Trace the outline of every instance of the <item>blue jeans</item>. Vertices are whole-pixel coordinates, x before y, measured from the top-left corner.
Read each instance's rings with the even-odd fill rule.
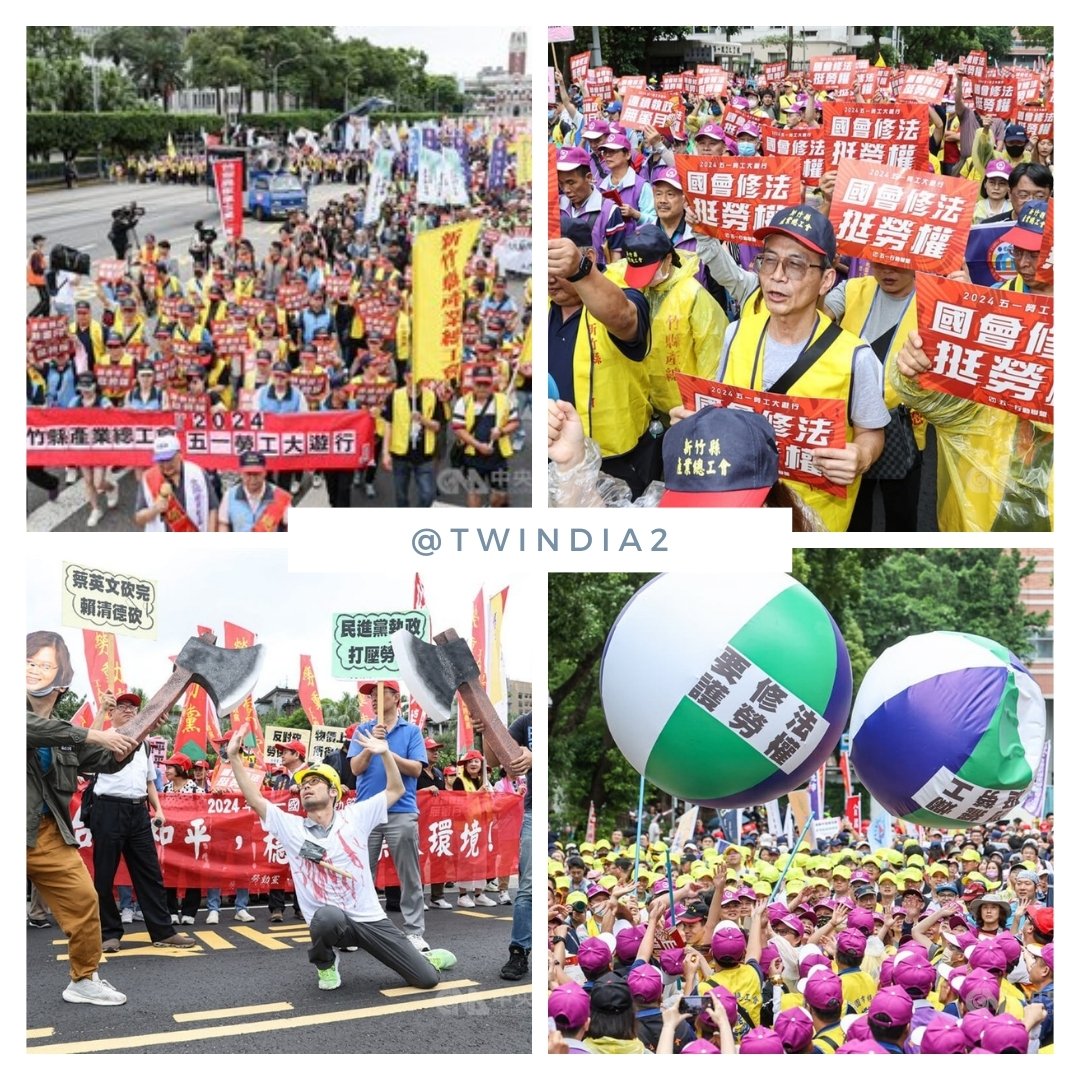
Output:
[[[519,863],[519,883],[513,909],[512,930],[510,944],[518,946],[526,950],[531,950],[531,810],[524,815],[520,840]]]
[[[219,911],[221,906],[221,892],[220,888],[211,888],[207,890],[207,907],[208,911]],[[237,911],[244,910],[248,907],[249,899],[249,890],[245,888],[238,888],[236,891],[235,907]]]
[[[135,906],[133,890],[131,886],[121,884],[117,886],[119,902],[118,907],[122,910],[134,910]]]
[[[428,462],[418,465],[414,465],[402,459],[392,458],[392,466],[395,501],[398,507],[410,507],[410,494],[411,478],[414,474],[418,491],[418,506],[424,508],[433,506],[435,492],[434,463]]]

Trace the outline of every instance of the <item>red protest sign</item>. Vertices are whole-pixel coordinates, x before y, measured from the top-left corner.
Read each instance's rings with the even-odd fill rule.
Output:
[[[786,61],[767,63],[763,65],[763,79],[766,84],[771,85],[775,85],[787,77],[788,69],[788,65]]]
[[[1016,101],[1020,106],[1032,101],[1041,101],[1042,95],[1041,81],[1038,75],[1032,72],[1024,70],[1015,72],[1014,77],[1016,88]]]
[[[238,239],[243,233],[243,180],[244,164],[240,158],[218,158],[212,162],[214,181],[224,233],[230,239]]]
[[[590,70],[589,76],[591,84],[596,88],[595,91],[606,100],[612,99],[614,81],[613,70],[609,65]]]
[[[643,130],[647,127],[670,127],[674,121],[676,125],[685,111],[680,104],[677,94],[661,93],[634,90],[625,97],[619,123],[625,128]]]
[[[549,239],[557,239],[561,236],[558,183],[556,165],[556,146],[552,143],[548,143],[548,224],[547,233]]]
[[[1052,108],[1030,106],[1018,108],[1015,121],[1024,128],[1030,138],[1035,139],[1052,137],[1054,124],[1053,112]]]
[[[630,90],[647,90],[647,77],[644,75],[621,76],[618,81],[620,93],[624,98]]]
[[[668,91],[682,92],[684,86],[683,81],[683,77],[681,73],[664,73],[661,80],[661,90]]]
[[[675,159],[687,204],[699,218],[701,231],[720,239],[740,243],[757,243],[753,233],[767,224],[778,210],[785,206],[798,204],[802,199],[801,164],[796,158],[726,158],[677,155]]]
[[[801,161],[801,173],[803,180],[817,182],[824,172],[825,142],[821,129],[800,128],[789,131],[767,122],[761,121],[762,145],[766,154],[781,157],[792,157]]]
[[[192,412],[205,413],[210,406],[209,395],[204,392],[196,393],[172,390],[169,394],[168,404],[170,409],[185,412]]]
[[[112,396],[118,396],[124,394],[134,386],[135,380],[135,369],[134,364],[122,365],[106,365],[99,362],[95,368],[98,386],[103,393]]]
[[[923,70],[909,70],[903,73],[897,94],[897,100],[924,104],[938,104],[947,92],[950,80],[947,73]]]
[[[846,493],[846,487],[827,480],[814,464],[813,455],[816,450],[827,448],[843,448],[846,444],[846,403],[837,399],[805,398],[740,388],[680,373],[675,376],[685,407],[694,410],[715,406],[740,408],[762,414],[774,428],[779,454],[779,475],[784,478],[797,480],[842,498]]]
[[[697,94],[703,98],[719,98],[726,94],[730,74],[722,66],[707,64],[698,64],[696,68],[697,84]]]
[[[975,109],[984,115],[997,116],[1010,119],[1016,107],[1016,82],[1012,76],[1005,74],[998,74],[988,71],[984,76],[971,80],[971,91]]]
[[[918,378],[923,386],[1000,409],[1040,422],[1053,423],[1053,376],[1054,342],[1053,298],[1039,295],[1018,293],[931,277],[920,277],[917,289],[919,332],[932,368]]]
[[[571,83],[582,84],[587,76],[590,64],[590,52],[586,51],[570,56],[569,65]]]
[[[810,80],[813,87],[820,90],[850,88],[854,86],[856,69],[856,57],[850,56],[832,56],[812,57],[810,61]]]
[[[309,399],[323,397],[328,389],[328,381],[325,372],[309,372],[302,368],[294,371],[292,381],[301,393]]]
[[[823,124],[825,140],[825,168],[830,171],[846,158],[883,164],[898,168],[926,169],[928,165],[928,146],[925,132],[926,120],[924,107],[908,103],[886,104],[867,104],[826,102],[823,111]]]
[[[277,304],[290,313],[302,310],[307,304],[308,295],[307,286],[302,282],[291,283],[279,285],[277,293]]]
[[[123,280],[126,274],[126,262],[121,259],[102,259],[96,265],[96,280],[102,284],[115,283]]]
[[[29,359],[36,363],[43,363],[61,356],[68,356],[71,351],[71,343],[68,336],[68,324],[65,316],[44,316],[27,319],[27,350]]]
[[[720,122],[721,127],[730,138],[735,139],[739,129],[747,123],[752,123],[760,127],[759,121],[748,111],[729,104],[724,107]]]
[[[682,87],[684,92],[693,95],[697,95],[697,78],[694,70],[687,70],[682,73]]]
[[[1035,279],[1037,283],[1052,284],[1054,279],[1054,200],[1049,200],[1047,204],[1047,210]]]
[[[332,300],[337,301],[346,298],[351,284],[352,278],[350,274],[346,273],[329,275],[325,280],[324,285],[324,289],[328,298]]]
[[[960,58],[958,65],[962,74],[972,77],[981,77],[985,74],[987,66],[987,53],[983,51],[972,51],[967,56]]]
[[[978,189],[966,179],[892,168],[846,159],[840,163],[830,214],[840,252],[876,261],[942,275],[961,268]]]

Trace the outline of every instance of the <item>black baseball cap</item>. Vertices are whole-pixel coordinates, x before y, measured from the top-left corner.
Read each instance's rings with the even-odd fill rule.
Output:
[[[777,212],[768,225],[755,231],[754,236],[761,241],[770,235],[786,235],[813,251],[822,255],[831,263],[836,256],[836,245],[834,229],[828,219],[816,209],[804,204],[784,208]]]
[[[673,254],[673,265],[680,265],[679,258],[671,239],[658,225],[646,224],[635,229],[634,233],[625,243],[627,266],[624,276],[627,286],[637,289],[643,288],[648,285],[659,265],[668,254]]]

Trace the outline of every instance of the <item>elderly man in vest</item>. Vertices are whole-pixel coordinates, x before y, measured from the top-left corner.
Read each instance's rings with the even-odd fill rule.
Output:
[[[556,169],[558,174],[560,219],[585,222],[591,231],[591,245],[597,253],[621,253],[625,242],[626,229],[624,219],[618,207],[602,197],[590,169],[590,156],[584,148],[563,145],[556,153]]]
[[[154,442],[152,466],[145,471],[138,486],[134,522],[148,532],[217,532],[218,497],[206,474],[198,465],[182,460],[179,439],[174,435],[161,435]]]
[[[411,482],[415,476],[419,507],[431,507],[435,496],[435,476],[436,437],[441,425],[436,416],[438,401],[433,390],[416,387],[411,370],[405,373],[405,383],[387,398],[381,415],[385,422],[381,463],[384,469],[393,473],[396,506],[409,507]]]
[[[482,507],[484,496],[490,494],[490,506],[498,507],[508,506],[509,473],[508,462],[513,453],[510,436],[520,426],[516,408],[505,393],[494,391],[494,370],[478,364],[473,371],[473,391],[460,397],[454,407],[452,425],[455,435],[465,446],[467,490],[467,506]]]
[[[218,532],[260,532],[287,531],[289,508],[292,500],[288,492],[268,482],[265,455],[256,451],[247,451],[239,456],[240,483],[230,488],[222,500],[218,521]]]

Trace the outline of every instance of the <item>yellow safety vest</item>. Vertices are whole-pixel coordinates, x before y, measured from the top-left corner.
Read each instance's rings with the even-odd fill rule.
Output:
[[[92,319],[88,327],[93,354],[92,360],[95,364],[108,353],[104,341],[104,334],[100,321]],[[69,325],[69,333],[73,336],[79,332],[76,321],[72,321]]]
[[[620,455],[634,448],[646,431],[652,416],[652,407],[649,400],[649,380],[645,363],[630,360],[614,345],[606,328],[582,309],[574,348],[573,369],[575,402],[586,435],[597,441],[602,457]]]
[[[850,401],[854,351],[866,343],[841,328],[840,335],[817,360],[788,390],[788,396],[836,399],[845,402],[845,440],[850,443],[855,436],[848,412]],[[720,379],[724,383],[742,388],[763,390],[762,381],[766,327],[770,316],[758,289],[744,304]],[[844,497],[830,495],[822,489],[797,481],[786,481],[819,516],[829,531],[838,532],[847,529],[861,482],[861,476],[856,476]],[[830,319],[819,313],[817,326],[810,341],[816,340],[829,325]]]
[[[497,392],[493,395],[495,406],[495,426],[502,431],[509,419],[510,408],[508,398],[505,394]],[[474,395],[470,394],[465,397],[465,430],[471,434],[475,426],[475,415],[476,411]],[[504,459],[510,458],[513,453],[511,441],[509,436],[502,434],[497,442],[498,449]],[[467,445],[464,452],[468,456],[475,456],[477,452],[473,446]]]
[[[650,306],[652,342],[645,364],[648,373],[650,402],[655,410],[665,414],[683,402],[674,376],[679,372],[709,379],[714,379],[728,321],[721,307],[694,277],[699,263],[696,254],[680,252],[681,267],[673,267],[667,281],[643,291]],[[626,259],[608,266],[605,276],[625,288]]]
[[[412,408],[410,390],[406,387],[400,387],[392,394],[391,419],[392,426],[390,452],[395,455],[404,456],[408,454],[410,447],[410,435],[412,420]],[[429,390],[425,389],[420,391],[420,413],[426,419],[432,419],[436,403],[435,394]],[[436,433],[425,426],[423,430],[423,454],[430,457],[435,451]]]
[[[404,311],[399,311],[396,323],[396,335],[397,357],[398,361],[407,361],[410,357],[411,328],[409,319]]]

